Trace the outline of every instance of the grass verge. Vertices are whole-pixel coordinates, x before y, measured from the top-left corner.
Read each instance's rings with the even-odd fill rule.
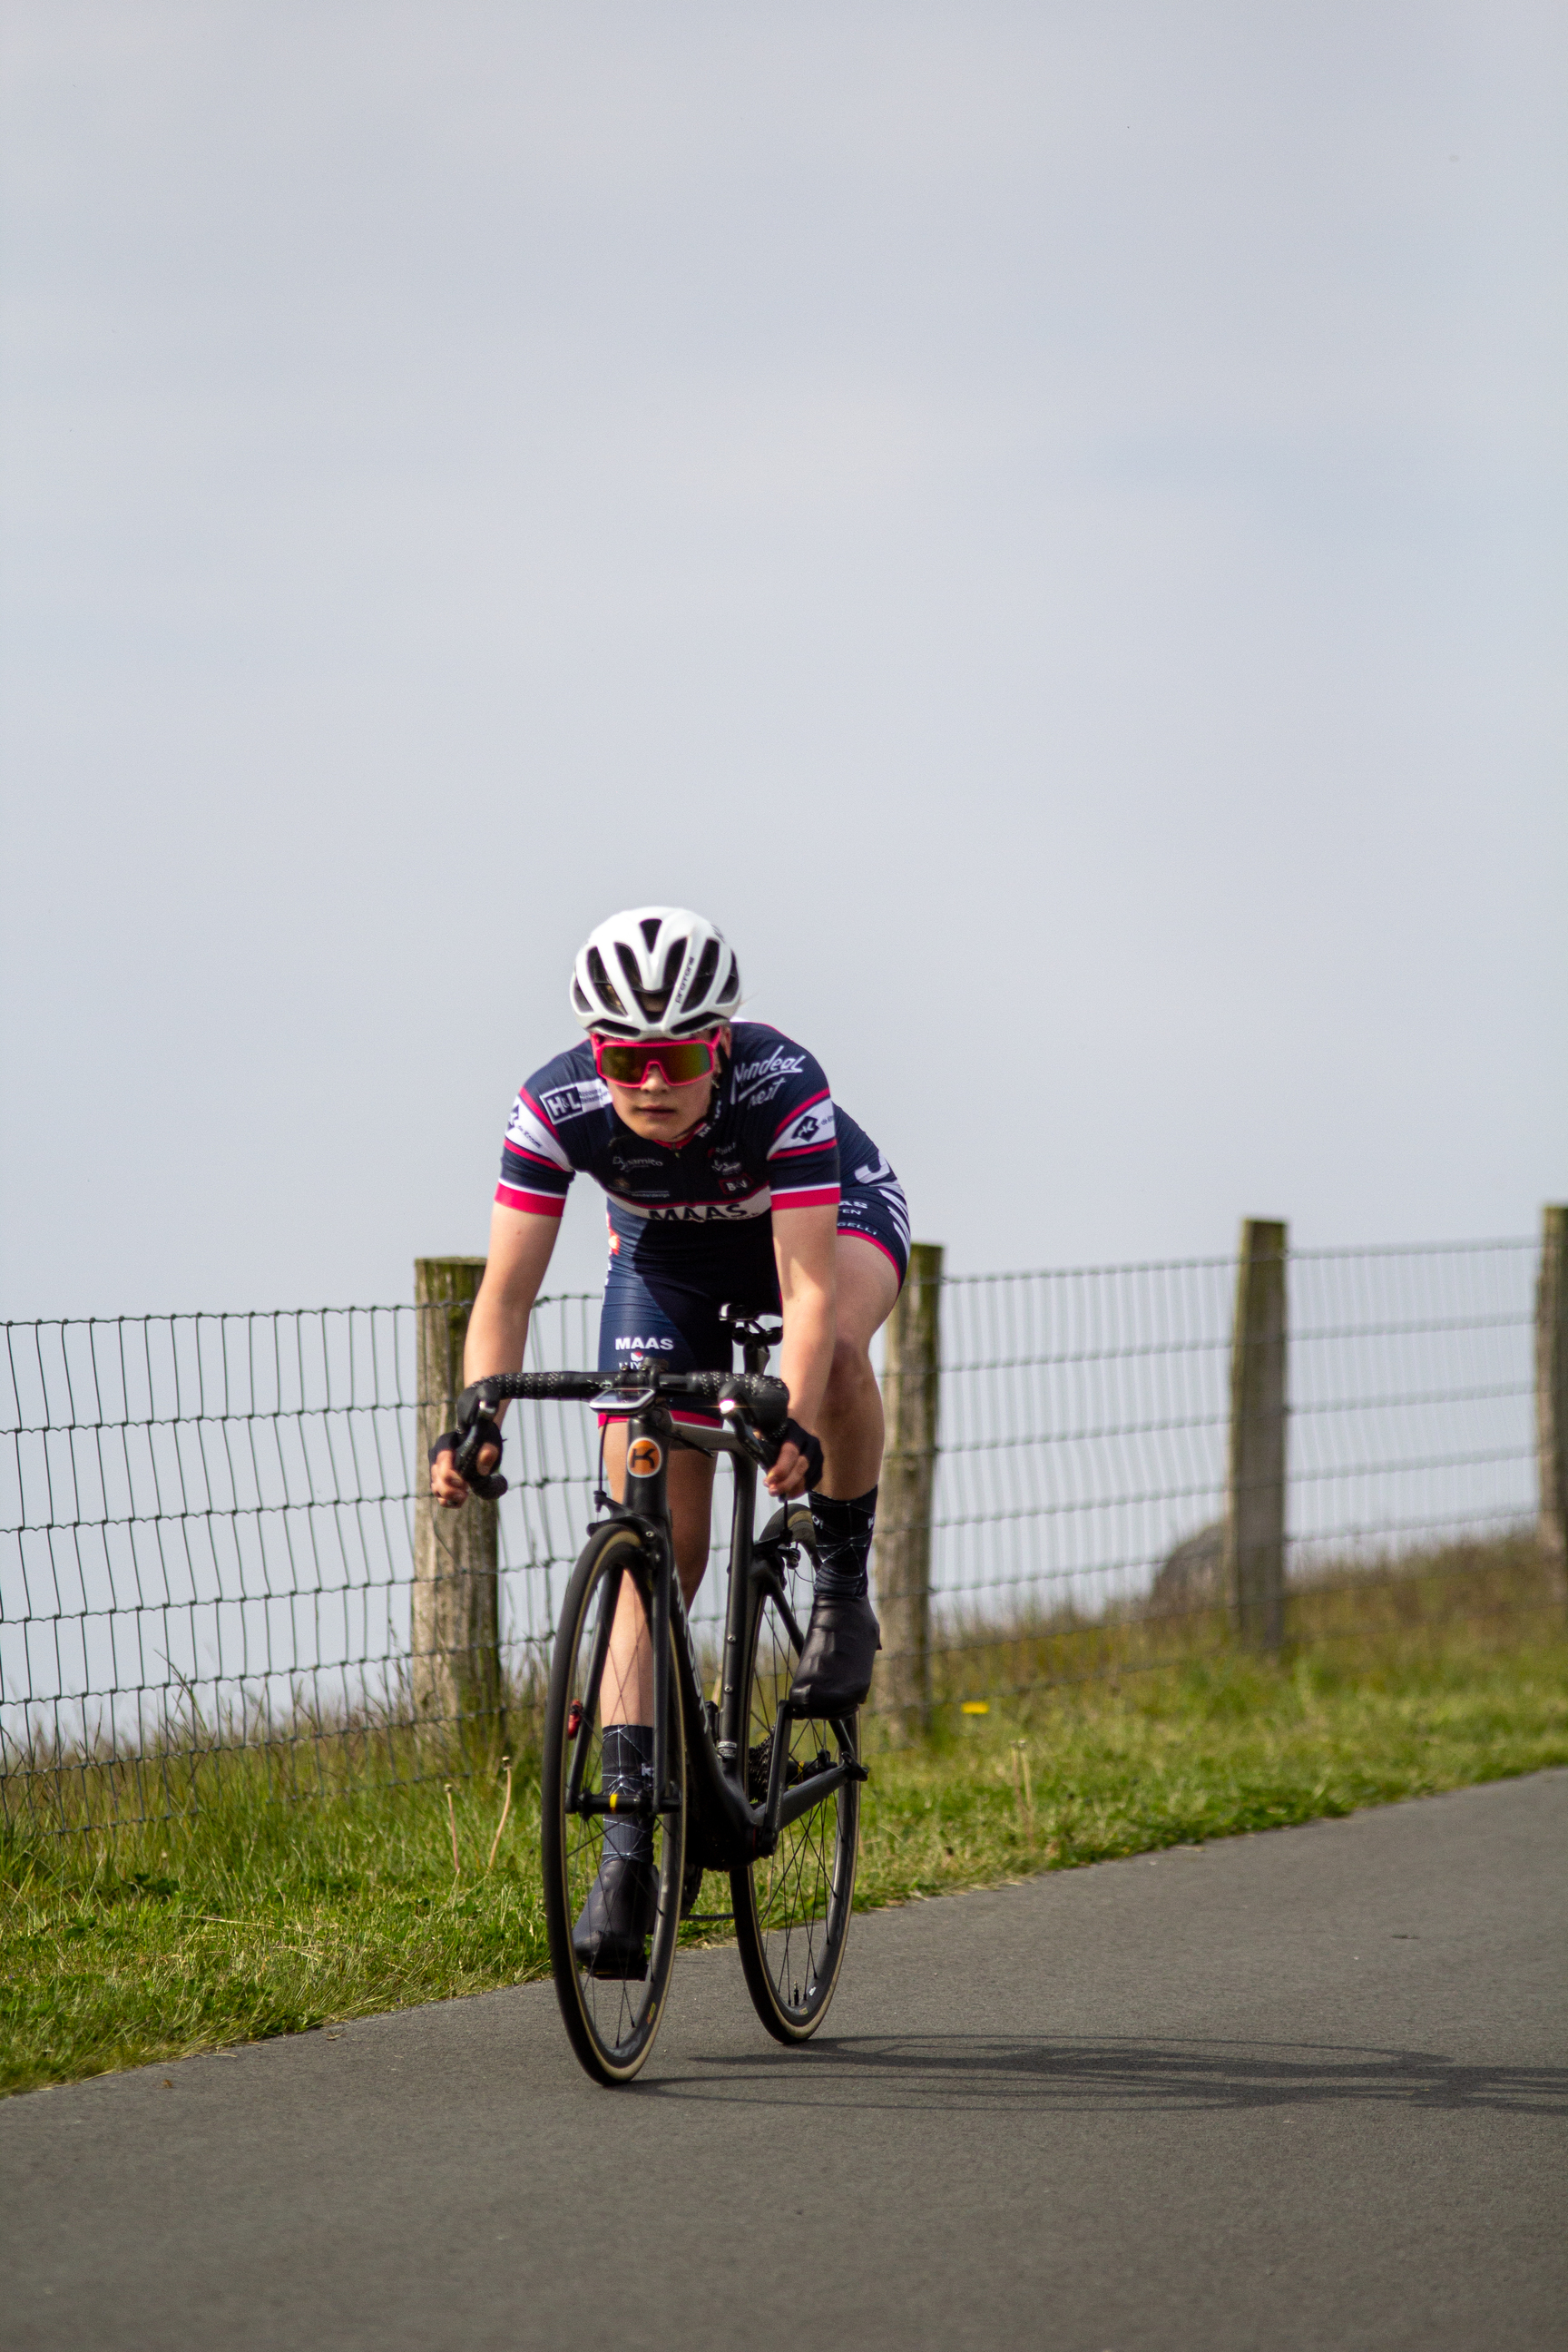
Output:
[[[0,1835],[0,2089],[17,2090],[534,1978],[547,1969],[537,1858],[537,1789],[521,1780],[491,1865],[485,1864],[500,1814],[500,1786],[482,1778],[447,1793],[439,1782],[384,1790],[346,1780],[305,1801],[270,1790],[261,1759],[227,1757],[198,1790],[202,1808],[186,1819],[89,1841],[14,1823]],[[1568,1762],[1568,1639],[1455,1626],[1412,1655],[1407,1643],[1346,1640],[1272,1665],[1222,1654],[1071,1690],[998,1701],[984,1717],[943,1708],[931,1738],[902,1748],[870,1746],[858,1900],[867,1907],[1160,1847],[1268,1828]]]

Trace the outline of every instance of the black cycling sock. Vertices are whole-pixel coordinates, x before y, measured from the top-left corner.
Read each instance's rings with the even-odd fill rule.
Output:
[[[605,1725],[603,1735],[603,1783],[605,1795],[637,1796],[652,1792],[654,1733],[651,1725]],[[653,1821],[606,1816],[605,1825],[605,1859],[618,1856],[628,1861],[651,1862],[653,1853]]]
[[[827,1601],[847,1601],[866,1598],[868,1588],[868,1562],[874,1525],[878,1486],[858,1497],[843,1501],[813,1490],[808,1497],[816,1531],[816,1557],[815,1595]]]

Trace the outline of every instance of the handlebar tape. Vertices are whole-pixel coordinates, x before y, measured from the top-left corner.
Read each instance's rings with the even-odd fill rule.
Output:
[[[704,1371],[666,1373],[654,1368],[645,1379],[637,1370],[619,1375],[563,1370],[492,1375],[465,1389],[457,1404],[457,1430],[439,1438],[431,1457],[451,1444],[456,1469],[478,1494],[494,1498],[506,1491],[506,1481],[495,1475],[481,1478],[477,1469],[478,1454],[484,1444],[502,1444],[502,1433],[491,1416],[494,1406],[503,1399],[584,1402],[613,1388],[650,1387],[660,1399],[692,1398],[741,1407],[761,1444],[753,1449],[770,1468],[784,1443],[794,1443],[806,1457],[808,1487],[816,1487],[822,1476],[823,1456],[820,1442],[788,1416],[788,1387],[772,1376]]]
[[[497,1374],[468,1386],[458,1401],[456,1416],[458,1432],[465,1432],[503,1399],[584,1402],[614,1388],[651,1388],[661,1399],[699,1398],[716,1402],[724,1395],[741,1403],[759,1428],[771,1432],[781,1430],[789,1412],[786,1385],[770,1376],[711,1371],[662,1372],[654,1367],[644,1376],[640,1370],[600,1372],[565,1370]]]

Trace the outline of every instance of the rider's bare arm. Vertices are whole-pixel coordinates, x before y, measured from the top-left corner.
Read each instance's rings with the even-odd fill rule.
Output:
[[[815,1433],[834,1357],[836,1316],[837,1208],[831,1204],[793,1209],[773,1208],[772,1221],[784,1321],[779,1372],[790,1391],[790,1417]],[[785,1444],[765,1485],[775,1497],[789,1498],[805,1492],[806,1460],[793,1444]]]
[[[559,1217],[520,1212],[497,1203],[493,1210],[486,1271],[469,1318],[464,1355],[464,1381],[468,1384],[492,1374],[522,1369],[531,1313],[552,1253],[561,1223]],[[450,1452],[439,1454],[430,1472],[431,1492],[437,1501],[451,1506],[460,1505],[469,1493],[467,1484],[455,1470]],[[495,1465],[494,1448],[485,1447],[479,1455],[479,1469],[487,1474]],[[499,1423],[507,1409],[502,1403],[494,1414]]]

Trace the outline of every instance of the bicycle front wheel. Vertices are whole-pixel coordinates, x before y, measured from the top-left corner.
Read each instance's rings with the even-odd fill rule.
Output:
[[[830,2002],[843,1959],[850,1921],[858,1850],[859,1785],[848,1780],[783,1830],[775,1853],[731,1874],[734,1921],[746,1982],[755,2010],[769,2032],[784,2042],[803,2042],[817,2030]],[[791,1514],[790,1534],[795,1540],[784,1557],[783,1578],[788,1616],[770,1592],[761,1600],[748,1668],[748,1791],[754,1804],[765,1801],[775,1739],[786,1741],[785,1782],[789,1788],[858,1757],[855,1717],[833,1723],[780,1717],[798,1661],[792,1623],[803,1634],[810,1615],[813,1561],[802,1541],[804,1513]]]
[[[637,1530],[613,1524],[595,1532],[574,1570],[557,1633],[544,1725],[542,1835],[544,1906],[553,1979],[568,2038],[585,2070],[603,2084],[624,2085],[638,2073],[649,2054],[663,2012],[678,1942],[685,1831],[684,1746],[672,1636],[655,1669],[664,1673],[669,1730],[668,1773],[679,1804],[653,1817],[653,1854],[641,1887],[642,1913],[633,1923],[647,1932],[622,1936],[585,1953],[574,1941],[605,1853],[604,1730],[607,1720],[629,1720],[623,1677],[633,1647],[652,1645],[652,1559]]]

